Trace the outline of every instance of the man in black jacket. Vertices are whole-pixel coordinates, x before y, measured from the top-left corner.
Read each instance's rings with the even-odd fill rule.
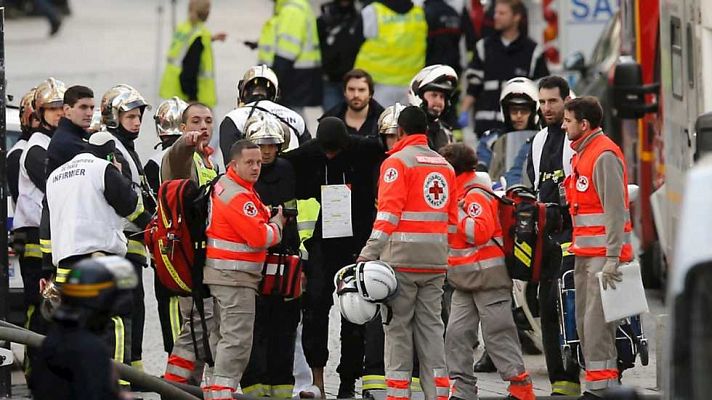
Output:
[[[354,69],[345,74],[343,81],[343,93],[345,100],[338,105],[327,111],[320,119],[331,116],[341,119],[344,123],[349,134],[370,137],[378,137],[378,129],[377,124],[380,116],[384,109],[378,102],[373,99],[374,86],[372,78],[366,71],[359,69]]]
[[[380,138],[368,138],[348,134],[344,123],[334,116],[322,119],[317,131],[317,138],[304,144],[299,148],[283,154],[294,166],[298,184],[296,191],[297,199],[316,198],[322,206],[312,238],[304,242],[310,258],[306,265],[307,289],[304,298],[304,320],[303,343],[306,359],[313,372],[315,385],[323,390],[323,370],[328,359],[328,341],[329,311],[333,303],[332,294],[334,290],[333,277],[340,268],[354,262],[358,253],[369,237],[375,214],[375,165],[380,161],[384,152]],[[341,379],[338,397],[353,398],[355,380],[361,376],[363,361],[363,328],[342,319],[341,330],[341,361],[337,370]],[[322,189],[323,185],[350,185],[352,236],[329,238],[323,225]]]
[[[460,48],[460,40],[463,34],[462,24],[464,20],[459,13],[444,0],[426,0],[424,3],[424,9],[428,26],[428,34],[426,56],[426,66],[438,64],[443,64],[452,67],[459,76],[462,70]]]
[[[65,91],[64,98],[64,116],[60,121],[55,133],[52,138],[47,150],[47,163],[46,174],[48,175],[58,167],[71,159],[84,150],[89,135],[87,131],[90,127],[95,105],[93,92],[90,88],[83,86],[72,86]]]
[[[343,100],[342,89],[342,84],[345,74],[352,69],[360,47],[364,40],[361,25],[361,17],[356,8],[354,0],[334,0],[321,5],[321,14],[317,19],[317,27],[322,59],[322,67],[326,80],[324,84],[324,95],[322,104],[323,110],[328,110],[334,107]]]
[[[472,60],[466,72],[468,83],[467,94],[462,102],[460,110],[465,113],[475,106],[475,131],[479,138],[487,130],[503,127],[503,118],[499,104],[501,89],[509,79],[519,76],[535,80],[549,74],[543,54],[543,48],[527,36],[527,10],[521,0],[496,0],[494,17],[495,27],[499,34],[487,37],[477,42]]]

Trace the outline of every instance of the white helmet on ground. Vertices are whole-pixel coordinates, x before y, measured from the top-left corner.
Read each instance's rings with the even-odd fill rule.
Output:
[[[354,271],[356,279],[356,286],[360,295],[366,300],[372,302],[384,302],[396,294],[398,287],[398,282],[394,270],[386,263],[382,261],[368,261],[357,263]]]
[[[530,118],[530,125],[536,125],[539,120],[539,99],[538,90],[536,84],[528,78],[522,77],[516,77],[508,80],[501,92],[500,99],[501,111],[506,123],[509,124],[510,115],[508,110],[510,105],[522,105],[529,106],[532,111]]]
[[[458,85],[458,77],[454,69],[450,66],[439,64],[424,67],[410,82],[408,96],[409,103],[414,106],[419,106],[426,109],[427,105],[424,100],[423,96],[426,91],[438,91],[443,92],[448,100],[446,106],[446,110],[449,105],[449,98],[451,97]]]
[[[334,281],[338,298],[338,303],[341,314],[346,320],[354,324],[362,325],[374,319],[379,313],[380,309],[380,305],[366,300],[360,294],[356,284],[356,278],[354,274],[355,265],[349,265],[338,271],[335,276]]]

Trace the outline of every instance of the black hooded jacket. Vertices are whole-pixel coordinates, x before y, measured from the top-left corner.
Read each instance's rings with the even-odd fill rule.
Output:
[[[377,101],[372,98],[369,102],[369,108],[367,116],[362,126],[358,130],[346,124],[346,114],[348,106],[345,102],[343,102],[324,113],[319,119],[319,121],[326,117],[335,117],[341,119],[344,123],[349,134],[370,137],[378,137],[378,120],[384,109]]]

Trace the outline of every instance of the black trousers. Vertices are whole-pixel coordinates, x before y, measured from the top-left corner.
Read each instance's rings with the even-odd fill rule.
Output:
[[[154,276],[154,291],[157,302],[157,308],[165,352],[171,354],[174,344],[175,339],[180,332],[182,324],[182,320],[178,303],[179,297],[166,288],[160,281],[157,275]]]
[[[307,242],[307,249],[309,253],[309,260],[305,264],[305,271],[307,279],[306,293],[303,297],[304,307],[303,335],[302,342],[307,362],[311,368],[325,368],[329,356],[328,345],[329,312],[333,304],[334,276],[339,269],[355,262],[357,248],[350,237],[345,239],[325,239],[318,240],[312,239]],[[364,328],[350,323],[342,318],[341,331],[341,357],[338,369],[339,374],[354,379],[360,377],[362,372],[364,351],[363,347],[364,339]]]
[[[563,256],[559,243],[570,242],[570,233],[562,233],[554,237],[553,241],[547,245],[546,257],[543,261],[541,280],[539,284],[539,303],[543,345],[549,379],[552,384],[556,382],[568,382],[579,383],[579,367],[574,367],[567,371],[563,363],[560,344],[559,317],[557,306],[558,293],[557,280],[565,271],[573,269],[574,255]]]
[[[294,385],[293,367],[296,332],[300,319],[300,299],[288,300],[278,296],[259,296],[256,300],[254,331],[252,349],[247,367],[242,377],[240,384],[246,394],[253,394],[251,388],[257,385],[275,388]],[[269,393],[265,393],[261,396],[269,396]]]
[[[130,327],[130,362],[142,361],[142,344],[144,332],[145,318],[145,294],[142,275],[144,267],[147,265],[145,257],[140,257],[133,254],[127,254],[126,258],[131,262],[138,277],[138,286],[133,290],[132,309],[130,318],[131,322]]]

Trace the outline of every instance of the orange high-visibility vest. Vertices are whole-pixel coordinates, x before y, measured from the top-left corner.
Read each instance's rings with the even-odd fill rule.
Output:
[[[621,161],[623,169],[626,215],[620,217],[626,220],[624,227],[624,243],[619,257],[621,262],[631,261],[633,257],[633,251],[631,243],[632,227],[630,217],[627,187],[627,170],[622,152],[618,146],[609,138],[603,134],[594,134],[595,135],[580,153],[575,154],[572,160],[573,174],[566,179],[566,193],[573,222],[573,239],[569,251],[577,256],[592,257],[603,257],[607,256],[606,237],[606,229],[604,225],[604,210],[593,181],[593,173],[596,162],[601,154],[607,151],[613,152]]]

